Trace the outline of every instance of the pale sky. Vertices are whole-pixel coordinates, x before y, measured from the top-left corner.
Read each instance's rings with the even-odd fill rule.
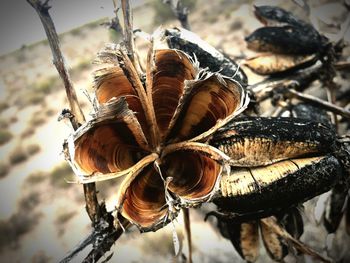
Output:
[[[26,0],[0,0],[0,55],[7,53],[19,48],[24,44],[28,44],[46,38],[44,31],[38,16],[33,8],[28,4]],[[50,13],[56,26],[56,30],[60,33],[94,20],[104,17],[113,17],[113,5],[112,0],[52,0],[49,2],[52,7]],[[143,0],[132,0],[131,3],[134,6],[144,2]]]

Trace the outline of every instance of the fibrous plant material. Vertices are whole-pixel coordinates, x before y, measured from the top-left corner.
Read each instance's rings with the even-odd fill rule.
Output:
[[[68,159],[82,183],[104,180],[121,176],[126,176],[119,190],[117,201],[118,213],[136,225],[143,231],[154,230],[170,220],[176,215],[180,207],[194,206],[210,199],[215,190],[225,163],[228,157],[217,149],[205,143],[209,136],[245,109],[249,100],[245,91],[237,81],[219,74],[199,69],[195,60],[180,50],[172,49],[150,49],[147,64],[145,88],[132,64],[121,47],[110,45],[99,54],[99,62],[112,64],[111,66],[98,70],[95,75],[95,88],[98,105],[92,120],[83,125],[69,138],[65,148]]]
[[[299,202],[303,202],[331,189],[337,182],[346,176],[341,165],[335,157],[330,155],[322,157],[313,157],[287,160],[278,162],[268,166],[252,168],[241,168],[231,169],[230,175],[224,175],[221,181],[220,190],[213,200],[222,210],[240,214],[255,218],[260,214],[264,216]],[[287,189],[282,185],[288,185]]]

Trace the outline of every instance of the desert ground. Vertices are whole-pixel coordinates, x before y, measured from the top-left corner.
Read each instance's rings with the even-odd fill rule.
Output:
[[[86,213],[82,186],[68,181],[74,181],[74,175],[61,153],[63,140],[73,131],[68,123],[57,120],[61,110],[68,107],[63,85],[51,61],[51,53],[46,41],[42,40],[0,57],[0,124],[0,191],[2,200],[0,206],[0,262],[57,262],[71,249],[87,236],[91,230],[89,218]],[[255,54],[247,49],[244,37],[261,25],[252,14],[252,4],[276,4],[305,17],[303,10],[291,1],[211,1],[197,0],[189,15],[189,20],[193,31],[209,43],[238,61]],[[91,73],[97,65],[92,64],[97,52],[108,42],[118,41],[119,37],[101,24],[110,18],[101,18],[60,35],[61,48],[69,66],[72,79],[85,115],[89,116],[91,104],[85,93],[93,93]],[[113,247],[113,256],[110,262],[177,262],[173,257],[172,229],[170,225],[154,233],[140,234],[136,228],[124,235]],[[191,209],[192,229],[194,249],[193,262],[243,262],[228,240],[224,239],[216,229],[216,223],[214,219],[204,222],[205,213],[214,207],[205,204],[201,209]],[[350,238],[341,232],[333,236],[327,236],[326,232],[317,219],[319,213],[314,208],[318,198],[309,201],[304,213],[305,231],[301,239],[315,249],[325,254],[327,249],[330,255],[349,263]],[[150,33],[161,25],[165,27],[178,26],[179,22],[173,18],[164,19],[150,0],[143,5],[134,10],[134,26]],[[120,180],[117,179],[97,184],[100,200],[105,200],[109,210],[115,206],[115,197]],[[337,1],[311,1],[320,13],[324,10],[338,10],[328,16],[337,22],[346,16],[346,12]],[[299,256],[288,256],[286,262],[313,262],[310,258]],[[181,214],[175,224],[181,240],[183,225]],[[261,78],[244,68],[249,78],[250,85]],[[146,50],[145,42],[136,40],[136,45],[143,55]],[[262,248],[258,262],[269,262],[265,252]],[[73,262],[80,262],[88,250],[81,253]]]

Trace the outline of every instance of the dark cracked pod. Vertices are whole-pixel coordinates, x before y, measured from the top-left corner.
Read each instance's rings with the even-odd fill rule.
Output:
[[[143,231],[154,230],[173,218],[181,207],[195,206],[210,199],[218,186],[221,173],[225,163],[229,157],[214,147],[206,143],[208,138],[246,108],[249,101],[246,92],[238,82],[231,78],[199,69],[198,63],[180,50],[173,49],[149,50],[146,68],[146,80],[144,84],[123,49],[111,44],[99,53],[99,62],[108,64],[108,66],[95,72],[95,92],[97,103],[92,119],[83,125],[69,137],[64,147],[67,158],[81,183],[93,182],[125,176],[119,189],[116,204],[118,212]]]

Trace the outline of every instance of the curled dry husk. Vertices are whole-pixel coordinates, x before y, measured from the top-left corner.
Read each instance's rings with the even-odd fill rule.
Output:
[[[182,51],[174,49],[149,49],[146,70],[146,81],[143,83],[123,49],[114,45],[109,45],[99,53],[98,62],[106,66],[95,72],[96,111],[91,120],[84,124],[70,136],[64,146],[67,158],[81,183],[95,182],[124,176],[117,197],[117,212],[139,227],[142,231],[155,230],[174,218],[181,207],[195,206],[210,199],[218,186],[222,170],[229,157],[214,147],[207,144],[207,139],[218,129],[225,125],[246,108],[249,100],[244,89],[236,80],[214,73],[199,68],[198,62]]]
[[[245,65],[254,72],[260,75],[269,75],[276,74],[288,71],[291,71],[304,68],[310,66],[316,62],[318,58],[316,54],[306,55],[295,55],[297,56],[282,54],[264,53],[259,55],[245,60],[244,65]]]

